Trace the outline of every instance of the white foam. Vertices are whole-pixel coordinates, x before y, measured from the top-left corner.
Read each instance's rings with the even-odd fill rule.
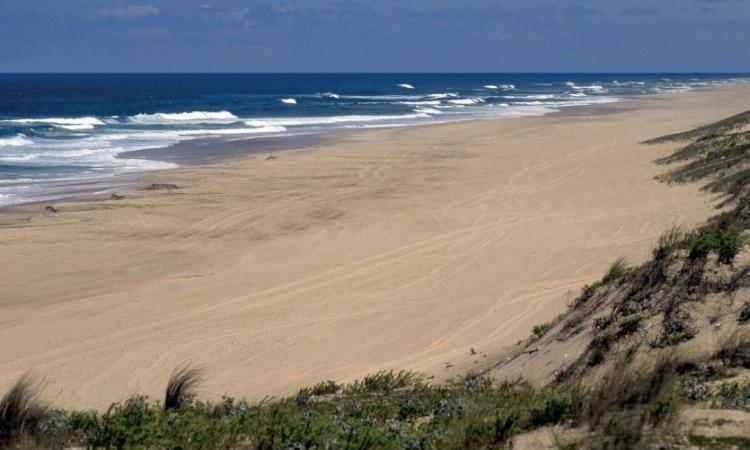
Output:
[[[487,111],[488,116],[493,118],[500,117],[505,118],[538,117],[560,111],[557,109],[549,106],[541,105],[522,105],[524,106],[514,105],[510,106],[506,104],[494,105],[493,108]]]
[[[417,113],[421,114],[436,115],[441,114],[444,112],[442,111],[437,109],[431,108],[418,108],[414,110]]]
[[[554,101],[548,101],[546,102],[537,100],[524,102],[516,102],[515,105],[538,106],[552,107],[555,108],[577,106],[588,106],[598,104],[604,104],[617,102],[621,99],[614,97],[588,97],[584,100]]]
[[[82,117],[78,118],[39,118],[17,119],[6,120],[2,122],[21,124],[39,124],[62,125],[74,126],[77,125],[87,125],[91,126],[98,125],[103,125],[106,123],[95,117]]]
[[[266,125],[264,126],[254,126],[250,128],[214,129],[189,130],[181,131],[180,130],[179,135],[184,136],[209,135],[234,135],[249,134],[272,133],[281,133],[286,131],[285,126],[275,125]]]
[[[419,105],[430,106],[437,106],[441,104],[442,103],[438,100],[428,100],[424,101],[400,101],[399,103],[404,105],[421,106]]]
[[[213,112],[207,111],[197,111],[177,113],[167,113],[139,114],[129,117],[128,121],[134,123],[153,123],[186,122],[200,123],[207,122],[233,121],[239,118],[227,110]]]
[[[283,98],[279,100],[284,104],[295,105],[297,104],[297,100],[293,98]]]
[[[428,95],[425,97],[432,99],[440,99],[453,98],[458,97],[458,94],[453,92],[450,92],[446,93],[436,93]]]
[[[529,95],[506,95],[501,98],[510,99],[524,99],[539,100],[552,99],[557,97],[553,94],[531,94]]]
[[[6,146],[11,147],[19,147],[29,145],[34,143],[23,134],[20,133],[12,137],[0,138],[0,147]]]
[[[573,84],[568,85],[573,89],[575,90],[582,91],[590,91],[600,93],[604,93],[608,92],[603,86],[596,84],[581,86]]]
[[[515,90],[516,88],[517,87],[513,84],[502,84],[504,85],[500,85],[499,88],[506,91],[511,90]]]
[[[422,113],[413,113],[415,114],[393,115],[358,115],[336,116],[324,116],[277,118],[269,118],[250,120],[245,121],[245,124],[251,127],[280,126],[286,127],[326,125],[348,123],[380,122],[385,121],[394,121],[409,120],[430,117],[426,114]]]
[[[467,98],[465,99],[458,99],[448,100],[449,103],[456,105],[461,105],[466,106],[473,105],[484,102],[484,100],[479,98]]]
[[[500,88],[496,85],[489,84],[491,85],[486,85],[482,86],[486,89],[493,90],[497,90]]]
[[[403,84],[399,84],[396,86],[406,89],[414,89],[416,88],[412,85],[407,83],[401,83]]]
[[[53,124],[53,126],[57,128],[69,130],[74,131],[86,130],[90,130],[94,129],[94,125],[89,124],[85,124],[65,125]]]
[[[340,97],[338,94],[330,92],[326,92],[318,94],[319,97],[325,98],[340,99]]]

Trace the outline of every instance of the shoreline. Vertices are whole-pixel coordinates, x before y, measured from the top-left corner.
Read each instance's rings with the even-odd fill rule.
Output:
[[[97,177],[65,180],[57,183],[55,190],[45,191],[36,197],[43,197],[45,193],[50,194],[44,198],[34,198],[19,203],[0,205],[0,214],[20,208],[72,201],[84,201],[110,195],[114,193],[138,190],[144,176],[154,173],[220,163],[250,156],[254,154],[291,150],[301,150],[313,148],[322,141],[331,143],[338,139],[345,139],[350,135],[385,129],[417,128],[439,126],[454,123],[468,123],[529,118],[609,114],[625,111],[631,108],[626,104],[654,97],[682,94],[686,92],[666,92],[657,94],[644,94],[622,97],[611,103],[560,107],[557,111],[538,116],[518,117],[475,118],[391,126],[347,130],[343,129],[333,129],[318,133],[309,133],[242,138],[240,134],[235,138],[224,139],[218,138],[198,138],[178,142],[169,146],[127,151],[119,154],[115,158],[128,159],[145,159],[152,162],[164,162],[177,164],[177,167],[142,171]],[[687,92],[695,92],[712,87],[694,88]],[[740,84],[745,81],[735,81],[727,84]]]
[[[488,360],[564,308],[566,293],[600,276],[605,267],[625,251],[634,263],[642,260],[657,236],[676,219],[689,227],[714,212],[711,197],[694,186],[664,186],[652,178],[667,169],[652,163],[670,146],[642,147],[640,141],[740,112],[750,91],[747,83],[643,100],[632,109],[606,114],[505,119],[358,131],[331,140],[324,137],[316,147],[285,151],[271,161],[254,154],[207,165],[152,172],[142,175],[140,184],[175,183],[179,189],[166,191],[131,191],[120,201],[90,199],[61,203],[57,214],[41,214],[26,205],[4,216],[5,248],[1,258],[6,296],[0,304],[0,336],[9,344],[0,355],[0,385],[8,385],[25,370],[41,371],[52,383],[45,393],[59,405],[103,407],[134,392],[156,395],[172,368],[189,361],[209,369],[208,397],[221,393],[250,398],[262,394],[282,394],[324,379],[348,381],[380,369],[414,369],[442,379],[474,366],[474,359]]]

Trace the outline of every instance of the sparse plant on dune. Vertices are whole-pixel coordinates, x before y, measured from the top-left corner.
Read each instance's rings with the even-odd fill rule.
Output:
[[[674,358],[668,356],[658,359],[652,367],[638,367],[624,373],[617,365],[607,373],[597,386],[591,391],[584,418],[592,429],[598,430],[598,439],[609,448],[631,448],[640,441],[643,429],[645,425],[658,426],[673,416],[679,405],[677,394],[678,381],[677,364]]]
[[[193,367],[183,367],[175,371],[170,377],[166,388],[164,400],[164,410],[178,409],[190,402],[194,399],[196,394],[195,390],[202,380],[203,370]]]
[[[397,372],[393,371],[381,371],[367,376],[360,381],[356,381],[347,387],[349,392],[380,392],[387,393],[397,389],[423,385],[425,381],[424,376],[414,372],[401,370]]]
[[[727,335],[720,341],[716,356],[728,367],[739,367],[750,368],[750,330],[744,329],[739,329]]]
[[[612,263],[602,280],[602,283],[607,284],[611,282],[619,279],[623,277],[628,274],[629,268],[625,257],[620,257]]]
[[[657,246],[652,252],[655,260],[662,260],[669,256],[677,248],[684,238],[684,231],[681,226],[674,225],[662,234],[659,238]]]
[[[534,339],[539,339],[551,329],[554,324],[551,322],[545,322],[540,324],[535,325],[532,329],[532,334]]]

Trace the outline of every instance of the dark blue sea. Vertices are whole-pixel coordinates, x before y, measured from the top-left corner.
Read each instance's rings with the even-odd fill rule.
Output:
[[[151,170],[175,167],[176,163],[146,156],[145,149],[175,148],[175,144],[197,139],[234,140],[274,136],[316,134],[340,130],[401,126],[464,120],[548,115],[571,107],[612,103],[633,95],[665,92],[677,93],[745,78],[743,74],[295,74],[0,74],[0,206],[56,198],[72,193],[70,186]],[[212,146],[202,145],[203,151],[211,152]]]

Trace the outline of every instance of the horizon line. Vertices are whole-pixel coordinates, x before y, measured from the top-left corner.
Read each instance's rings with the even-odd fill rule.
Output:
[[[224,72],[218,71],[205,72],[197,71],[85,71],[78,72],[74,71],[0,71],[0,75],[499,75],[598,75],[621,74],[643,75],[660,74],[696,74],[719,75],[750,75],[750,71],[620,71],[530,71],[510,71],[506,72],[482,71],[451,71],[447,72],[429,71],[424,72],[412,71],[399,72],[395,71],[378,71],[374,72],[358,71],[325,72],[307,71],[228,71]]]

